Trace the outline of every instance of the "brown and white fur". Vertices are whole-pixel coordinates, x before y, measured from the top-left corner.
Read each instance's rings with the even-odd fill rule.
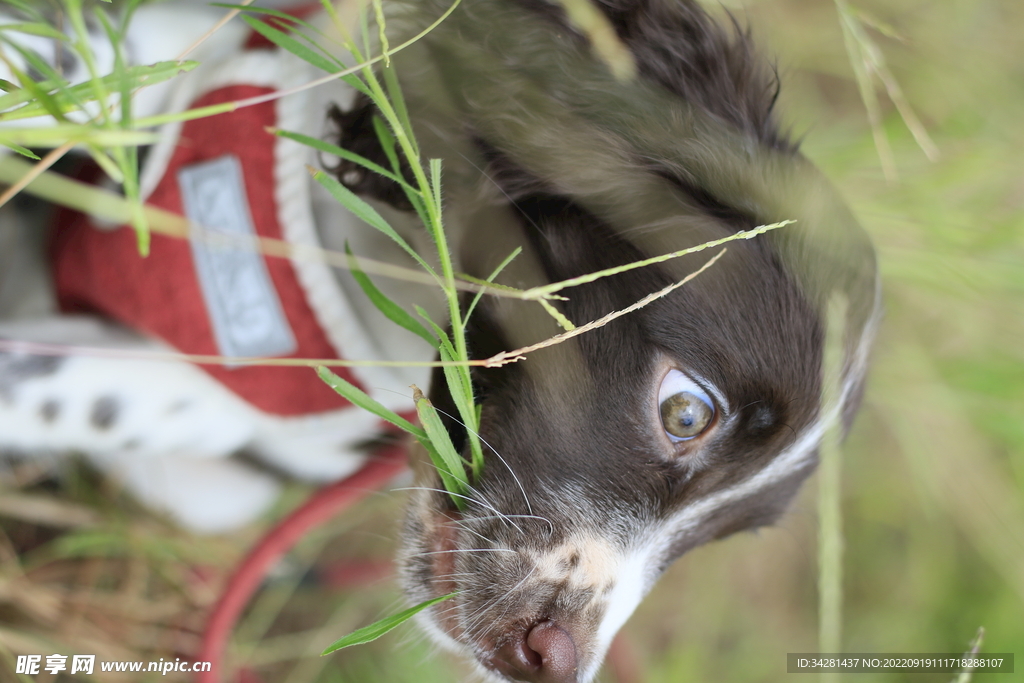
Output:
[[[525,249],[498,280],[519,287],[561,280],[709,241],[755,226],[790,219],[798,222],[749,241],[733,242],[721,260],[691,283],[634,313],[512,365],[473,373],[487,462],[463,512],[455,509],[423,454],[412,454],[416,483],[405,523],[400,561],[402,581],[410,600],[419,601],[456,591],[458,596],[431,609],[422,621],[441,643],[474,659],[489,681],[591,682],[613,637],[670,562],[699,544],[774,522],[814,467],[818,443],[833,420],[849,421],[857,407],[878,312],[877,270],[869,240],[830,185],[779,128],[773,109],[778,86],[772,69],[741,30],[714,23],[694,0],[593,0],[630,53],[636,77],[616,78],[556,3],[545,0],[466,0],[433,34],[393,57],[425,156],[445,159],[445,215],[460,270],[483,278],[516,246]],[[578,326],[631,304],[698,269],[708,252],[612,276],[568,290],[560,311]],[[545,339],[560,331],[537,304],[485,298],[470,321],[469,346],[478,359]],[[847,303],[839,404],[821,409],[824,310],[837,295]],[[359,99],[332,111],[343,145],[382,159],[371,124],[372,106]],[[666,431],[659,406],[680,391],[705,402],[712,415],[698,435],[679,440]],[[449,8],[447,0],[397,0],[388,4],[392,45],[415,34]],[[407,210],[397,188],[343,164],[338,177],[368,198]],[[456,415],[439,375],[430,388],[436,406]],[[455,445],[466,446],[460,425],[448,423]]]
[[[853,418],[879,309],[877,276],[871,244],[831,187],[778,128],[773,110],[778,85],[773,70],[735,26],[719,27],[691,0],[596,0],[636,63],[636,78],[617,79],[559,7],[543,0],[473,0],[421,43],[398,57],[398,73],[427,154],[446,158],[448,224],[457,236],[462,268],[483,277],[516,245],[526,251],[499,280],[519,287],[570,278],[679,249],[787,218],[799,222],[754,240],[733,243],[721,261],[688,285],[639,311],[511,366],[477,371],[474,376],[489,459],[464,512],[456,511],[432,468],[421,463],[406,522],[401,563],[405,591],[416,601],[458,591],[457,597],[432,609],[424,623],[443,642],[475,658],[484,674],[496,680],[584,683],[593,679],[612,638],[666,567],[684,552],[707,541],[774,522],[815,464],[817,445],[832,419]],[[697,269],[707,256],[695,255],[568,289],[560,311],[578,325],[621,309]],[[559,331],[536,305],[487,298],[470,322],[469,344],[476,358],[537,342]],[[824,308],[836,295],[848,303],[839,405],[821,409]],[[683,389],[710,402],[714,416],[700,434],[682,441],[667,434],[658,405]],[[446,9],[445,0],[400,4],[392,19],[413,32]],[[450,414],[457,414],[438,375],[432,387],[433,400]],[[387,200],[386,186],[353,187]],[[457,444],[464,444],[460,426],[448,424]],[[349,129],[342,139],[371,139]],[[351,125],[359,112],[337,117]]]

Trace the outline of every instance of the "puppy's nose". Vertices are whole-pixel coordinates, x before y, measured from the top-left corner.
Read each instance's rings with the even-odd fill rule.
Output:
[[[494,669],[515,680],[527,683],[573,683],[577,682],[578,661],[575,643],[570,634],[551,620],[544,620],[534,625],[522,633],[521,637],[514,639],[497,650],[489,662]]]

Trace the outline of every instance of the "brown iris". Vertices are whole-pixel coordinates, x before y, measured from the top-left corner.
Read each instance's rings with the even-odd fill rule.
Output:
[[[710,423],[714,414],[713,408],[698,396],[692,393],[683,391],[669,397],[661,403],[661,416],[665,430],[671,435],[677,438],[684,439],[695,437],[705,430]]]

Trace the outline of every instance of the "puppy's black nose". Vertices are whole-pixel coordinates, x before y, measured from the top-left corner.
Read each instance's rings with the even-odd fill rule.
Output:
[[[496,651],[489,661],[492,668],[513,679],[527,683],[573,683],[577,682],[578,661],[575,642],[569,633],[550,620],[544,620],[524,631],[521,636],[507,643]]]

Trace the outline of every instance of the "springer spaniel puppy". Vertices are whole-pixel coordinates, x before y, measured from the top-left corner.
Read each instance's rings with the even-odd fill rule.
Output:
[[[586,683],[592,680],[614,635],[670,563],[693,546],[775,521],[814,467],[821,435],[838,419],[847,427],[857,407],[879,310],[878,274],[870,241],[832,187],[780,129],[773,110],[778,88],[775,72],[736,25],[719,26],[695,0],[594,0],[588,5],[612,31],[620,53],[610,59],[558,2],[545,0],[464,0],[451,16],[419,42],[392,56],[424,158],[444,158],[446,224],[459,271],[485,278],[516,246],[524,249],[497,281],[520,288],[562,280],[693,246],[763,224],[797,221],[753,239],[734,242],[717,262],[693,281],[627,316],[504,367],[473,369],[487,462],[464,510],[457,510],[422,453],[411,454],[415,480],[399,555],[402,584],[415,602],[457,591],[458,595],[424,612],[422,622],[439,642],[473,659],[487,680],[539,683]],[[274,493],[270,479],[219,457],[242,447],[286,470],[314,477],[340,476],[360,457],[354,443],[374,433],[376,423],[287,380],[283,371],[248,378],[255,368],[207,370],[149,360],[119,361],[79,357],[59,359],[9,354],[0,359],[0,443],[23,449],[75,448],[119,471],[143,498],[197,525],[216,516],[215,490],[264,490],[239,502],[226,493],[219,502],[249,515]],[[343,272],[335,276],[323,264],[255,260],[240,264],[179,243],[174,269],[127,268],[141,285],[90,275],[109,254],[133,247],[131,234],[76,224],[55,227],[57,297],[65,310],[98,312],[191,352],[258,349],[265,355],[328,353],[347,358],[424,359],[433,352],[385,326]],[[402,255],[329,202],[301,170],[311,153],[279,138],[267,153],[256,151],[264,124],[334,138],[352,150],[388,165],[373,129],[373,103],[338,84],[211,130],[180,125],[149,153],[142,179],[149,200],[201,219],[204,192],[249,200],[249,228],[236,200],[225,224],[303,244],[317,244],[401,262]],[[310,80],[309,69],[287,54],[249,46],[241,34],[167,96],[166,108],[213,103]],[[697,270],[709,256],[704,252],[607,277],[565,291],[559,311],[578,326],[628,306]],[[533,344],[560,332],[552,318],[535,303],[485,297],[471,318],[467,341],[475,359]],[[426,254],[430,248],[398,186],[343,162],[334,169],[344,184],[374,203]],[[132,297],[161,306],[159,283],[184,269],[193,263],[199,283],[189,285],[210,319],[203,334],[183,334],[173,311],[148,311]],[[390,0],[386,5],[391,46],[415,36],[449,8],[448,0]],[[825,312],[836,299],[844,302],[841,369],[836,403],[822,407]],[[354,369],[351,378],[394,409],[410,409],[407,385],[426,376]],[[221,265],[246,273],[259,325],[218,300],[231,287],[216,283]],[[69,317],[0,325],[0,335],[42,341],[75,338]],[[394,299],[444,311],[422,287],[380,281]],[[456,415],[440,371],[430,384],[434,404]],[[165,485],[175,471],[198,488],[177,493]],[[269,166],[271,203],[254,196]],[[468,448],[460,424],[448,421],[454,444]],[[244,141],[234,153],[219,143],[232,134]],[[154,241],[154,256],[175,247]],[[133,335],[125,345],[157,344]],[[117,335],[87,323],[108,341]]]

